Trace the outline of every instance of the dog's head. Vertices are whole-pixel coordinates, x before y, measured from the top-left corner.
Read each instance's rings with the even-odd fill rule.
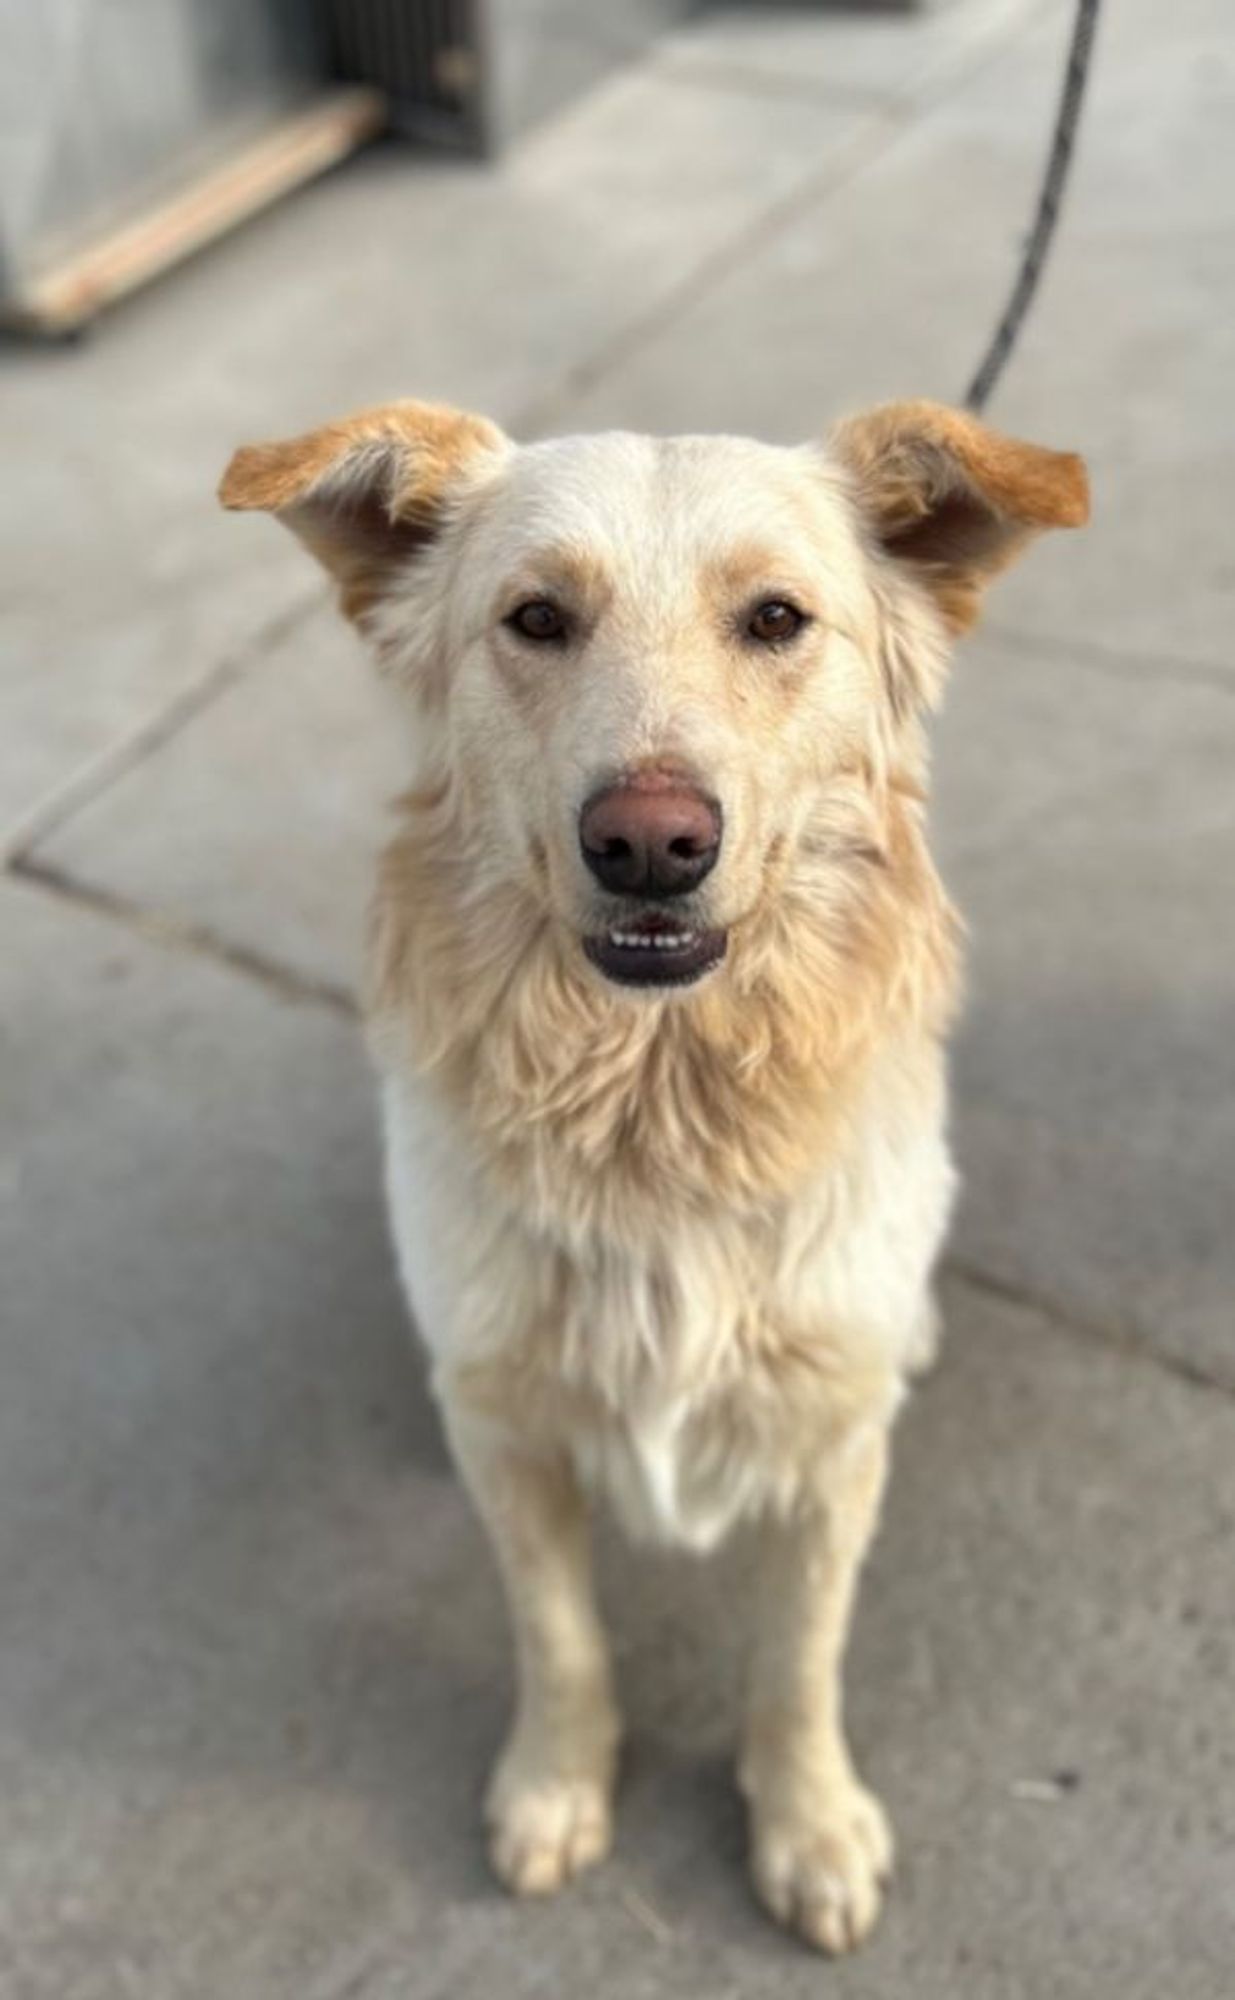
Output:
[[[614,433],[517,446],[485,420],[413,402],[381,408],[292,441],[238,451],[220,489],[228,507],[271,510],[296,532],[339,583],[344,610],[366,631],[386,671],[418,704],[428,767],[455,797],[455,823],[480,889],[517,885],[606,982],[653,989],[692,986],[799,883],[860,850],[879,861],[888,791],[920,780],[919,719],[935,698],[950,637],[973,622],[984,585],[1042,527],[1080,525],[1088,509],[1082,461],[997,435],[967,415],[922,402],[891,405],[843,423],[825,444],[787,450],[723,436],[658,439]]]

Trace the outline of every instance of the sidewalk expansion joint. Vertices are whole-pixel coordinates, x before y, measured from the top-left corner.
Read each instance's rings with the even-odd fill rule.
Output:
[[[563,372],[551,389],[530,400],[511,427],[514,434],[538,435],[552,428],[579,396],[588,392],[670,328],[737,269],[745,258],[817,205],[830,199],[879,161],[950,96],[963,89],[1039,23],[1034,7],[1028,4],[997,32],[976,38],[965,59],[944,67],[914,95],[911,89],[867,104],[869,117],[848,140],[828,150],[822,164],[751,217],[647,309]],[[864,108],[855,98],[852,109]]]
[[[1101,1346],[1111,1353],[1155,1368],[1192,1388],[1235,1402],[1235,1382],[1228,1381],[1200,1364],[1156,1349],[1140,1331],[1097,1321],[1036,1290],[1033,1286],[999,1276],[969,1259],[944,1252],[940,1273],[974,1291],[1037,1314],[1056,1330],[1084,1342]]]
[[[550,427],[578,397],[591,390],[677,322],[688,310],[726,279],[771,232],[778,233],[809,207],[852,178],[862,167],[880,156],[899,136],[906,122],[903,114],[876,107],[870,119],[852,138],[830,151],[824,164],[751,218],[642,313],[565,370],[552,388],[526,405],[513,426],[514,433],[538,435]]]
[[[145,907],[121,894],[83,882],[51,863],[25,853],[10,860],[7,870],[13,878],[117,924],[136,935],[166,947],[199,956],[263,985],[267,992],[287,1001],[321,1006],[346,1020],[357,1020],[360,1012],[355,996],[343,988],[292,969],[256,950],[222,939],[207,927]]]
[[[0,864],[14,867],[24,862],[35,848],[169,742],[228,691],[261,665],[262,657],[283,642],[321,603],[320,591],[312,587],[257,628],[255,632],[118,741],[107,746],[43,799],[2,840]]]

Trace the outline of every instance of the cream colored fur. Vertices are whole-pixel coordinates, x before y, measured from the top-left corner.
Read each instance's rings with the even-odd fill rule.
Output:
[[[929,1283],[955,1185],[944,1136],[943,1039],[956,997],[955,926],[925,846],[923,715],[939,692],[950,634],[970,621],[981,585],[1035,528],[1084,518],[1080,463],[1005,439],[934,405],[899,405],[845,425],[828,448],[776,449],[737,439],[606,436],[515,447],[488,424],[402,404],[300,440],[238,453],[223,488],[227,504],[279,512],[335,575],[388,680],[407,697],[412,783],[376,896],[367,1009],[383,1087],[390,1209],[401,1268],[457,1460],[491,1535],[509,1600],[520,1680],[514,1726],[488,1795],[495,1869],[515,1890],[551,1890],[606,1850],[619,1725],[587,1559],[587,1500],[606,1499],[632,1534],[702,1552],[745,1519],[766,1539],[740,1779],[750,1802],[753,1880],[770,1911],[826,1950],[850,1948],[873,1924],[892,1854],[884,1813],[854,1773],[842,1730],[840,1664],[857,1575],[879,1511],[891,1421],[935,1334]],[[722,857],[692,906],[730,941],[723,965],[684,990],[618,988],[585,960],[580,939],[605,924],[605,900],[580,859],[578,812],[596,786],[666,761],[691,773],[724,808]],[[750,605],[788,597],[812,619],[790,647],[760,650],[742,635]],[[520,601],[545,596],[569,611],[568,643],[532,647],[503,622]]]

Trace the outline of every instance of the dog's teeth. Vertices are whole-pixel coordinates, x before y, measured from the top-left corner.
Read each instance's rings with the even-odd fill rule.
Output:
[[[640,934],[611,929],[608,935],[609,943],[616,948],[630,949],[678,950],[694,942],[695,933],[682,933],[674,934],[658,932]]]

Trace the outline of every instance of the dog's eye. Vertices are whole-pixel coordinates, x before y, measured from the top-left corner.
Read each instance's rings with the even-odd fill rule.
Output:
[[[533,599],[520,604],[505,621],[510,628],[526,639],[540,643],[559,641],[566,636],[566,620],[557,606],[547,599]]]
[[[785,600],[773,599],[760,604],[749,616],[745,628],[748,636],[763,644],[783,643],[795,637],[806,621],[805,615]]]

